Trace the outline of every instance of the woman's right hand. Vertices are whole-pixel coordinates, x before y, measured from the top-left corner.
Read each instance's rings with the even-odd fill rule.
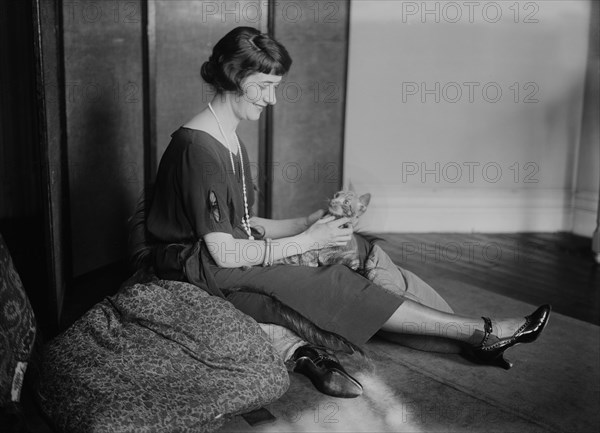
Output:
[[[351,239],[353,231],[351,224],[348,228],[342,228],[342,226],[349,222],[350,218],[341,218],[337,219],[333,216],[328,216],[318,220],[303,233],[308,236],[310,240],[311,249],[319,249],[330,246],[345,246]]]

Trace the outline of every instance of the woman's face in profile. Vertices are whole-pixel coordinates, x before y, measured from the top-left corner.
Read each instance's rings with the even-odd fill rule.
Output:
[[[235,98],[234,111],[241,120],[258,120],[261,114],[267,105],[274,105],[276,102],[276,91],[277,87],[282,80],[282,76],[260,73],[253,73],[245,78],[242,82],[243,95]]]

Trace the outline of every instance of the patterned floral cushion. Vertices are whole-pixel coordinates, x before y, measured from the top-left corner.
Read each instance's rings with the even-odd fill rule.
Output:
[[[70,328],[46,347],[39,394],[42,409],[60,431],[81,433],[117,431],[122,432],[199,432],[214,431],[232,416],[254,410],[279,398],[289,387],[288,374],[282,362],[258,324],[221,298],[214,297],[188,283],[153,279],[146,283],[125,284],[117,294],[97,304]]]
[[[0,406],[5,406],[8,402],[19,402],[21,389],[26,368],[34,343],[36,332],[36,325],[33,311],[23,287],[21,280],[15,269],[7,247],[0,234]]]

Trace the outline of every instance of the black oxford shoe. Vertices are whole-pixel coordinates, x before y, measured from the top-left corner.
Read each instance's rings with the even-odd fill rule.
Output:
[[[346,372],[334,355],[329,354],[324,348],[311,345],[306,345],[297,349],[294,354],[292,359],[295,363],[294,372],[300,373],[309,378],[315,387],[321,392],[327,395],[340,398],[354,398],[360,396],[363,391],[361,384]]]

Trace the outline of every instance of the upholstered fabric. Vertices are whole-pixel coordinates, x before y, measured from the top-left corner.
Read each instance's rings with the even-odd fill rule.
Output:
[[[228,302],[186,283],[154,279],[148,282],[124,285],[117,295],[106,299],[95,306],[72,326],[47,346],[40,389],[41,406],[60,431],[81,433],[92,432],[202,432],[215,430],[231,416],[256,409],[279,398],[289,387],[289,379],[285,367],[258,324],[237,310]]]
[[[36,329],[35,317],[19,276],[14,266],[7,247],[0,234],[0,407],[12,402],[18,402],[25,372],[35,339]]]

